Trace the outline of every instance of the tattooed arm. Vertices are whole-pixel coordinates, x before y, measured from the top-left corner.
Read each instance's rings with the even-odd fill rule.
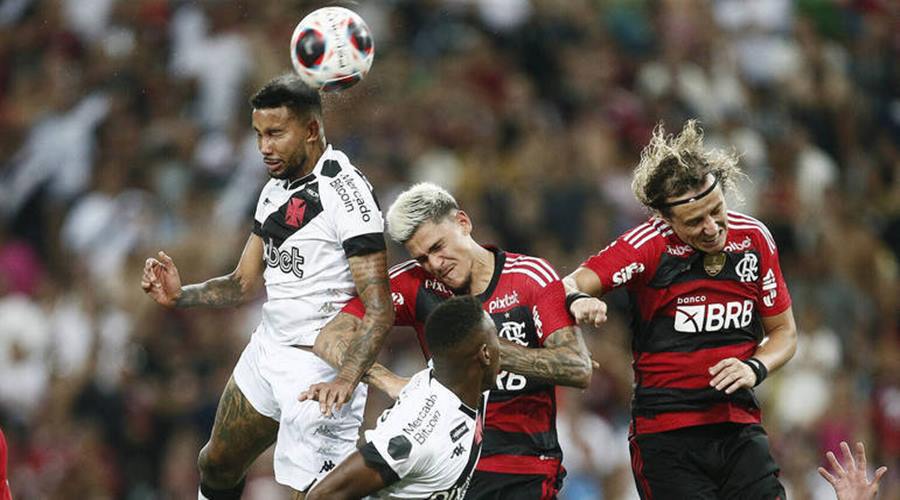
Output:
[[[394,320],[394,311],[387,272],[386,250],[349,258],[350,269],[360,298],[365,306],[366,311],[359,329],[360,335],[351,341],[343,357],[339,373],[333,382],[314,384],[298,397],[302,401],[313,399],[319,401],[323,413],[330,416],[332,404],[337,412],[348,401],[359,382],[372,365]]]
[[[171,257],[160,250],[157,258],[148,258],[145,263],[141,285],[145,292],[159,304],[168,307],[177,307],[181,308],[198,306],[215,307],[226,307],[240,304],[255,291],[263,271],[263,254],[264,250],[262,238],[252,233],[245,246],[236,269],[227,275],[211,279],[199,284],[182,286],[179,272]]]
[[[541,379],[555,384],[583,388],[588,387],[592,373],[592,364],[589,352],[578,328],[569,325],[554,331],[546,340],[543,348],[527,348],[508,341],[500,341],[500,368],[518,374]]]
[[[324,327],[317,337],[313,350],[314,353],[334,367],[340,368],[343,363],[345,354],[354,340],[361,334],[360,327],[363,320],[352,314],[341,312]],[[401,377],[375,361],[363,377],[362,381],[384,392],[393,399],[397,398],[400,390],[408,382],[407,378]]]

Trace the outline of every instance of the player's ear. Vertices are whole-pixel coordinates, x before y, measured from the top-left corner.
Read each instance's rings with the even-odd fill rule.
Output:
[[[492,356],[488,345],[485,343],[480,347],[479,354],[479,360],[483,365],[487,366],[491,366],[492,360]]]
[[[315,143],[319,141],[322,133],[322,128],[321,123],[317,116],[313,115],[308,118],[306,126],[306,137],[305,142],[310,143]]]
[[[462,210],[457,210],[455,218],[457,222],[463,229],[464,234],[468,235],[471,234],[473,226],[470,217]]]

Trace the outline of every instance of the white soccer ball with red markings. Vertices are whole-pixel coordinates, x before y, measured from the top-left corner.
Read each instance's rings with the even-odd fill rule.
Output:
[[[293,32],[290,48],[293,67],[305,83],[311,87],[325,91],[334,91],[348,88],[363,79],[371,68],[374,57],[374,43],[368,27],[361,17],[351,10],[341,7],[326,7],[315,10],[300,21]]]

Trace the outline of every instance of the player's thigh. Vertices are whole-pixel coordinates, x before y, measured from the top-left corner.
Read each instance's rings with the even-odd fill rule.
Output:
[[[475,470],[465,497],[466,500],[548,500],[555,499],[561,485],[561,478],[556,476],[535,475],[527,474],[508,474],[479,471]]]
[[[767,500],[782,499],[786,497],[784,489],[778,478],[779,468],[771,454],[768,436],[760,425],[746,425],[736,431],[734,437],[727,440],[722,459],[722,476],[724,480],[720,493],[721,498],[730,498],[752,500]]]
[[[331,380],[337,375],[335,369],[310,352],[285,345],[277,355],[271,357],[272,362],[266,368],[266,377],[270,382],[280,410],[280,426],[275,447],[274,466],[276,480],[298,491],[305,491],[314,480],[321,478],[355,450],[363,417],[367,388],[363,383],[358,386],[350,401],[332,415],[326,417],[321,412],[319,403],[315,401],[298,401],[297,396],[312,384]]]
[[[275,441],[279,425],[275,420],[260,413],[254,408],[231,377],[226,385],[219,402],[209,442],[204,451],[208,459],[217,463],[226,462],[230,465],[247,467],[266,449]]]
[[[711,500],[718,499],[716,482],[698,466],[698,459],[693,453],[697,444],[688,442],[667,433],[657,433],[634,436],[629,439],[633,474],[637,489],[642,499],[661,498],[676,500]]]

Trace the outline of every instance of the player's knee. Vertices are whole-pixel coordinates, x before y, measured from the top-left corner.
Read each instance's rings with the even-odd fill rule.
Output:
[[[201,482],[219,488],[230,487],[239,483],[243,475],[243,471],[238,467],[228,462],[226,458],[226,454],[216,449],[211,443],[207,443],[200,452],[198,459],[198,466],[201,477]]]

